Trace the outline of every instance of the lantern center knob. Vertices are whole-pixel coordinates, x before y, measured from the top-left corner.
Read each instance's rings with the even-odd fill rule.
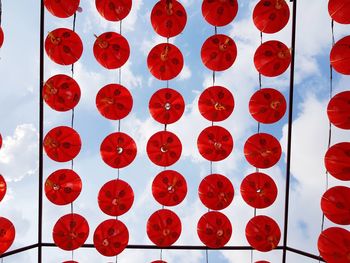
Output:
[[[60,189],[60,186],[56,184],[54,184],[53,187],[54,190],[57,191]]]
[[[168,149],[167,145],[162,145],[160,149],[162,153],[166,153],[168,150]]]
[[[106,239],[104,239],[102,243],[103,246],[108,246],[109,245],[109,241]]]
[[[122,154],[123,152],[123,148],[119,146],[118,146],[116,150],[117,152],[117,154]]]
[[[171,109],[171,104],[168,102],[166,102],[164,106],[165,110],[167,110],[167,111]]]
[[[220,228],[217,232],[217,236],[220,237],[222,237],[224,233],[225,232],[221,229]]]

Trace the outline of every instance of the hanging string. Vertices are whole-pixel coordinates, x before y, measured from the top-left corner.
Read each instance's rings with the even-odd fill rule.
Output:
[[[1,19],[2,18],[2,1],[0,0],[0,26],[1,26],[1,21],[3,20]],[[3,260],[3,259],[2,259]],[[3,262],[3,261],[2,261]]]

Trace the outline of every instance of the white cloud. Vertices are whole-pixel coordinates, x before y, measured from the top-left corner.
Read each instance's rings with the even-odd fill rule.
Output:
[[[184,65],[184,66],[181,72],[178,77],[181,80],[185,80],[189,79],[192,75],[192,73],[189,67],[185,64]]]

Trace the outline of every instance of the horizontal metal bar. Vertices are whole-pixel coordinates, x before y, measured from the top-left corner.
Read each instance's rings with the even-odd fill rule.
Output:
[[[287,251],[289,251],[306,257],[312,258],[319,261],[325,262],[325,260],[321,257],[307,252],[296,249],[295,248],[287,247]]]
[[[7,252],[0,255],[0,258],[3,258],[16,254],[29,250],[34,249],[32,248],[36,248],[40,245],[38,244],[34,244],[32,245],[31,245],[23,247],[10,251]]]

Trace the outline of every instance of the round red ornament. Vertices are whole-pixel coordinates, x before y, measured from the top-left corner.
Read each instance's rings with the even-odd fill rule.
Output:
[[[350,181],[350,143],[348,142],[342,142],[337,144],[336,144],[329,148],[326,153],[324,158],[325,166],[328,172],[334,177],[340,180],[346,181]]]
[[[257,261],[254,263],[271,263],[268,261],[263,260],[261,261]]]
[[[335,43],[331,50],[330,55],[330,62],[333,68],[339,73],[346,75],[350,75],[350,36],[346,36]]]
[[[168,263],[166,261],[160,260],[155,260],[157,261],[153,261],[150,263]]]
[[[131,10],[132,6],[132,0],[96,0],[95,3],[97,9],[101,16],[110,21],[119,21],[123,19],[128,15]]]
[[[67,18],[71,16],[77,11],[79,6],[80,0],[44,0],[44,4],[47,10],[54,16],[61,18]]]
[[[6,194],[7,186],[6,182],[3,176],[0,173],[0,202],[1,202],[5,195]]]
[[[0,217],[0,255],[7,251],[11,246],[15,238],[16,233],[15,228],[11,221],[6,218],[2,217]]]
[[[214,26],[224,26],[228,24],[233,21],[238,11],[238,4],[237,0],[204,0],[202,4],[202,14],[205,20],[210,24]]]
[[[328,12],[332,19],[339,23],[344,24],[350,24],[350,0],[329,0],[328,3]]]
[[[337,94],[330,100],[327,109],[327,114],[329,119],[332,124],[339,128],[344,129],[350,129],[350,91],[345,91]]]
[[[0,148],[1,150],[2,146],[3,141],[1,133],[0,134]]]
[[[71,260],[67,261],[62,262],[64,263],[79,263],[79,262]]]
[[[2,47],[4,40],[4,33],[2,27],[0,27],[0,49]]]

